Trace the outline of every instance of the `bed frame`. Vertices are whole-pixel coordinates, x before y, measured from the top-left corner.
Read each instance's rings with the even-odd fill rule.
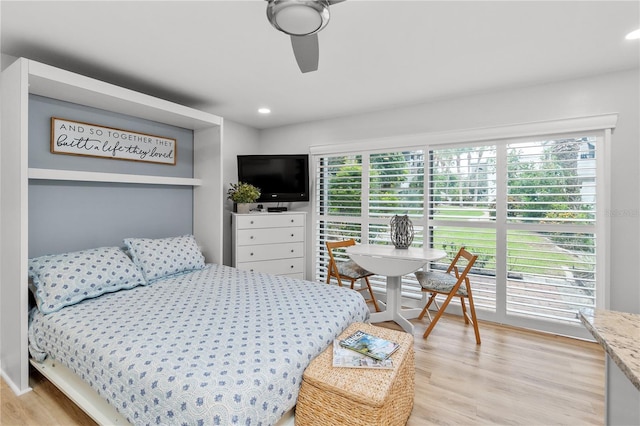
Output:
[[[78,376],[65,366],[57,363],[49,358],[40,363],[31,359],[30,361],[32,366],[51,382],[97,423],[101,425],[130,425],[130,423],[112,406],[94,390]],[[288,411],[276,424],[276,426],[294,426],[294,408]]]
[[[223,263],[223,232],[224,200],[222,176],[222,118],[206,113],[27,59],[19,58],[2,72],[2,143],[0,147],[0,192],[3,208],[0,224],[1,241],[0,280],[2,299],[0,338],[2,345],[0,356],[1,375],[13,391],[19,395],[29,391],[29,362],[99,424],[128,424],[125,420],[100,397],[67,368],[49,361],[42,364],[30,360],[28,352],[28,329],[29,295],[27,271],[28,263],[29,222],[28,217],[29,182],[34,180],[60,182],[64,181],[79,182],[90,185],[129,184],[143,185],[188,186],[193,188],[193,232],[208,263]],[[29,168],[29,95],[36,95],[187,129],[193,131],[193,174],[192,178]]]
[[[46,358],[42,363],[37,362],[31,359],[31,365],[52,383],[72,401],[100,425],[127,425],[131,424],[100,396],[86,383],[64,365],[58,364],[50,358]]]

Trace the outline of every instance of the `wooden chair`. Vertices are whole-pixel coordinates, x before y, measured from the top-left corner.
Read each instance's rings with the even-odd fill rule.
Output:
[[[373,303],[376,312],[380,311],[369,281],[368,277],[374,274],[357,265],[353,260],[343,261],[337,262],[333,253],[333,249],[352,246],[356,244],[354,238],[349,240],[330,242],[325,242],[328,254],[330,258],[327,273],[326,283],[329,284],[332,277],[336,278],[339,286],[342,286],[342,280],[346,280],[350,282],[350,288],[361,292],[368,291],[371,299],[366,299],[367,303]],[[358,289],[354,288],[355,282],[360,279],[364,280],[366,287],[362,286]]]
[[[473,255],[467,251],[462,246],[446,271],[447,272],[427,271],[417,271],[415,274],[417,279],[421,286],[423,291],[432,294],[417,319],[421,320],[433,302],[438,309],[436,314],[431,321],[428,327],[424,333],[423,338],[427,338],[446,309],[453,297],[459,297],[460,299],[465,324],[471,323],[474,328],[476,341],[477,345],[481,343],[471,288],[468,274],[477,259],[478,255]],[[438,294],[446,295],[446,299],[439,308],[435,299]],[[467,263],[461,273],[457,262],[465,258]],[[467,311],[464,300],[468,298],[470,314]]]

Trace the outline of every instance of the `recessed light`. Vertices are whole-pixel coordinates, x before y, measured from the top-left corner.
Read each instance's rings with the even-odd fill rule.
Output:
[[[628,34],[627,34],[625,38],[628,40],[631,40],[640,39],[640,29],[636,29],[638,30],[633,31]]]
[[[261,114],[270,114],[271,112],[272,111],[268,108],[264,107],[263,108],[259,108],[258,111]]]

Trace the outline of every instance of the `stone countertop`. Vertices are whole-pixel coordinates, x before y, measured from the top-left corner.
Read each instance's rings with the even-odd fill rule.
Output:
[[[639,391],[640,389],[640,315],[616,311],[584,309],[580,311],[580,319],[597,341],[602,345],[606,352]]]

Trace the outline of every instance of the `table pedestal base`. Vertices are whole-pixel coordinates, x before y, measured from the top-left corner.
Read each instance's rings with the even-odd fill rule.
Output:
[[[397,276],[395,277],[389,276],[387,279],[387,297],[386,310],[370,314],[370,323],[377,323],[387,321],[393,321],[402,327],[402,329],[408,333],[413,334],[414,326],[409,320],[418,317],[421,311],[421,308],[403,309],[401,306],[401,277]]]

